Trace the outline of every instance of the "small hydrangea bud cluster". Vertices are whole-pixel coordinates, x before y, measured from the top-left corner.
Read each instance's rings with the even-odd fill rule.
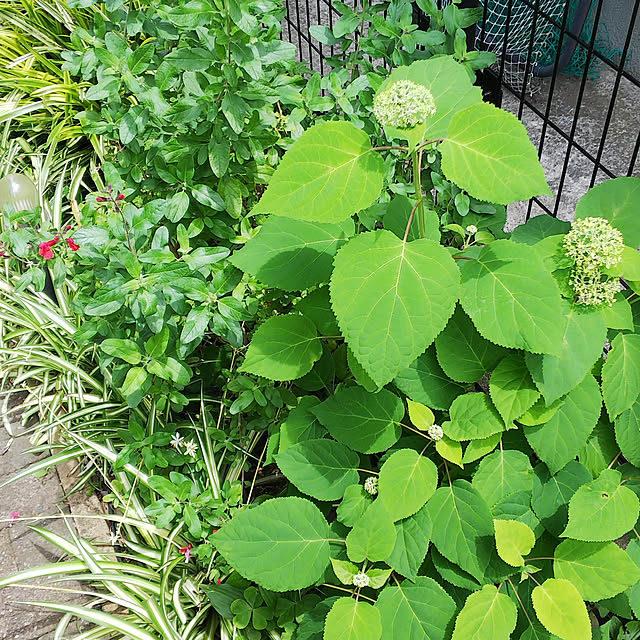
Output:
[[[364,483],[364,490],[368,493],[375,496],[378,492],[378,477],[368,477]]]
[[[605,304],[610,305],[614,303],[615,295],[621,288],[619,278],[610,278],[601,272],[601,268],[611,268],[620,262],[624,247],[623,235],[603,218],[587,217],[587,218],[575,220],[570,231],[564,238],[563,245],[566,255],[575,262],[568,281],[575,293],[577,303],[591,306]]]
[[[411,128],[423,122],[436,112],[436,106],[431,92],[425,87],[408,80],[402,80],[393,83],[385,90],[377,94],[374,100],[374,114],[381,125],[399,128]]]
[[[369,586],[370,582],[370,578],[364,573],[358,573],[353,576],[353,584],[359,588],[363,588]]]
[[[478,228],[474,225],[468,225],[466,228],[467,233],[471,235],[475,234],[478,232]]]
[[[428,436],[434,440],[434,441],[438,441],[442,439],[444,434],[441,425],[435,424],[428,428],[427,432]]]

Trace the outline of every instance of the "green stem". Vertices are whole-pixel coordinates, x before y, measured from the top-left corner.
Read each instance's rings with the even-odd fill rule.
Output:
[[[421,179],[421,161],[422,151],[413,150],[412,155],[412,159],[414,175],[414,181],[415,193],[417,201],[417,213],[420,237],[424,238],[426,233],[425,228],[425,221],[424,206],[422,194]]]

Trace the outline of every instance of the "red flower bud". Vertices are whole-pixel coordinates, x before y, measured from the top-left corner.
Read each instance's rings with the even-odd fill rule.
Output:
[[[96,201],[99,202],[105,202],[107,199],[103,197],[99,196],[97,198],[96,196]]]
[[[219,585],[222,584],[222,580],[220,577],[217,581],[218,586]]]
[[[68,244],[68,245],[72,251],[77,251],[80,247],[79,245],[74,242],[73,238],[67,238],[66,240]]]
[[[125,199],[125,195],[121,193],[118,193],[117,200],[123,200]]]
[[[71,225],[67,225],[65,228],[65,231],[67,231],[71,230],[72,226]]]

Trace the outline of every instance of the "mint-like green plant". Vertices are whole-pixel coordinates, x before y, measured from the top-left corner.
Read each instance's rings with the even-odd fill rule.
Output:
[[[313,125],[286,153],[253,213],[269,215],[264,225],[230,261],[265,285],[299,293],[297,304],[272,315],[254,333],[241,368],[244,372],[289,383],[300,399],[268,443],[276,464],[301,495],[274,498],[237,512],[212,539],[217,549],[238,573],[273,591],[311,588],[330,598],[318,605],[319,632],[326,640],[412,637],[431,640],[494,639],[546,637],[581,640],[593,637],[589,607],[605,612],[617,609],[608,599],[620,596],[633,608],[640,581],[640,540],[633,539],[626,552],[612,542],[632,531],[640,512],[638,495],[637,404],[640,393],[640,340],[634,331],[635,292],[617,293],[613,306],[580,304],[568,282],[579,238],[567,234],[568,225],[549,218],[535,218],[508,237],[497,238],[472,220],[464,229],[430,206],[434,194],[424,193],[424,174],[439,171],[467,197],[504,204],[549,191],[535,152],[521,124],[512,116],[483,102],[458,62],[443,56],[396,69],[378,90],[383,93],[400,81],[422,86],[432,94],[436,111],[411,128],[385,123],[387,137],[409,143],[374,146],[353,124],[336,121]],[[590,247],[591,259],[611,277],[634,285],[640,240],[632,215],[640,200],[640,180],[623,178],[596,187],[579,202],[577,220],[597,216],[606,219],[609,236],[627,244]],[[379,226],[370,230],[363,222],[387,185],[386,156],[402,154],[414,175],[381,214]],[[612,344],[602,365],[607,334]]]

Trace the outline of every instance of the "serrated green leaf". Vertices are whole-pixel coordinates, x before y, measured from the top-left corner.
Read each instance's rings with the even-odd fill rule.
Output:
[[[534,546],[536,541],[536,535],[527,524],[516,520],[500,519],[494,519],[496,546],[499,556],[507,563],[513,566],[519,567],[524,565],[525,561],[523,556],[528,555]]]
[[[281,453],[291,446],[304,441],[321,438],[327,431],[317,420],[311,409],[319,404],[320,400],[314,396],[302,396],[298,401],[298,405],[292,409],[286,419],[280,426],[279,451]]]
[[[640,569],[623,549],[613,542],[583,542],[572,540],[566,540],[557,547],[554,553],[554,576],[571,582],[577,589],[584,600],[594,602],[613,597],[630,587],[640,580]]]
[[[468,597],[456,620],[452,640],[485,640],[489,638],[493,640],[508,640],[516,625],[517,615],[517,608],[509,596],[498,592],[497,588],[492,585],[485,585],[481,590],[473,593]]]
[[[340,504],[337,508],[336,515],[338,521],[348,527],[352,527],[363,515],[372,502],[373,498],[369,493],[365,491],[362,485],[356,484],[352,484],[346,488],[343,498]]]
[[[612,306],[603,305],[599,311],[603,318],[607,327],[609,328],[632,331],[634,329],[633,314],[631,307],[629,303],[620,292],[616,294],[615,301]]]
[[[619,334],[611,341],[611,348],[602,369],[602,394],[609,416],[613,420],[623,412],[630,408],[640,395],[640,335],[634,334]]]
[[[491,507],[513,493],[524,491],[530,493],[533,489],[533,471],[528,456],[519,451],[501,449],[484,458],[481,462],[473,478],[472,484],[474,489],[483,497],[487,504]]]
[[[331,121],[312,126],[297,140],[284,156],[272,178],[266,191],[251,213],[269,213],[299,220],[326,222],[339,222],[350,218],[354,213],[371,205],[377,198],[381,190],[385,171],[382,156],[373,151],[368,135],[348,122]]]
[[[547,465],[552,473],[556,473],[578,455],[594,428],[599,418],[601,410],[601,404],[599,386],[593,376],[588,375],[583,382],[573,389],[566,397],[551,419],[544,424],[527,428],[524,432],[528,442],[537,454]]]
[[[306,588],[320,579],[329,563],[329,527],[323,515],[310,501],[296,497],[271,499],[255,507],[241,510],[215,534],[215,546],[229,564],[243,576],[270,590],[283,591]]]
[[[535,468],[534,485],[531,501],[534,512],[549,532],[556,537],[565,529],[568,519],[568,505],[571,498],[582,485],[591,481],[592,477],[584,466],[578,462],[572,461],[552,477],[544,464],[540,464]]]
[[[333,605],[326,619],[323,640],[379,640],[382,633],[382,626],[379,612],[370,604],[347,597],[343,597],[337,600]]]
[[[431,343],[446,324],[453,310],[458,294],[459,273],[454,261],[445,248],[430,240],[424,239],[405,244],[389,231],[381,230],[359,235],[349,241],[337,254],[330,286],[333,308],[342,332],[355,356],[368,374],[380,386],[386,384],[412,363]]]
[[[511,239],[516,242],[530,245],[534,245],[544,238],[567,233],[571,227],[571,223],[560,220],[547,214],[543,214],[531,218],[514,229],[511,235]]]
[[[377,569],[373,568],[366,571],[366,576],[370,579],[369,583],[369,587],[373,589],[380,589],[387,581],[392,572],[392,569]]]
[[[451,486],[439,488],[427,504],[427,510],[432,521],[439,524],[432,530],[432,541],[442,555],[462,568],[478,580],[482,580],[492,555],[494,534],[493,520],[486,501],[466,480],[455,480]]]
[[[536,353],[558,353],[561,346],[565,323],[558,286],[534,248],[523,250],[523,246],[508,240],[497,240],[485,246],[474,260],[465,260],[461,267],[462,283],[461,304],[482,336],[500,345],[525,350]]]
[[[453,315],[442,333],[437,337],[435,342],[439,364],[447,375],[456,381],[469,383],[478,381],[487,371],[492,370],[506,353],[505,349],[484,339],[478,332],[470,319],[461,308],[457,307]]]
[[[510,425],[512,421],[517,419],[535,403],[540,396],[540,393],[534,384],[522,354],[509,354],[500,362],[491,375],[490,386],[491,399],[504,421],[506,425]]]
[[[527,361],[534,380],[544,397],[548,406],[577,386],[586,376],[597,359],[601,356],[606,336],[606,327],[603,315],[599,312],[585,312],[576,307],[571,307],[563,300],[563,306],[566,310],[567,323],[564,332],[560,350],[557,355],[549,355],[527,354]]]
[[[396,531],[391,517],[380,500],[375,500],[356,523],[346,538],[347,555],[352,562],[360,563],[366,559],[372,562],[383,561],[391,554],[395,545]]]
[[[330,439],[309,440],[290,446],[283,452],[275,456],[275,460],[282,472],[300,491],[320,500],[336,500],[342,498],[347,487],[354,484],[358,484],[359,478],[357,470],[359,463],[359,456],[343,445]]]
[[[415,514],[431,497],[437,488],[438,476],[436,465],[430,460],[411,449],[402,449],[395,452],[386,460],[381,469],[379,478],[378,495],[394,522]]]
[[[456,611],[456,604],[438,583],[428,577],[420,576],[412,582],[406,580],[396,586],[388,586],[381,593],[375,606],[380,611],[383,630],[382,640],[395,640],[402,638],[409,640],[445,640],[451,632]]]
[[[397,534],[394,547],[392,552],[386,561],[394,570],[411,580],[415,580],[418,572],[426,556],[432,530],[432,522],[425,505],[415,514],[396,523],[395,528]]]
[[[451,421],[443,423],[442,427],[445,434],[453,440],[462,441],[486,438],[504,430],[504,424],[488,396],[481,392],[472,392],[457,397],[451,405],[450,410]]]
[[[435,423],[435,417],[431,409],[423,404],[407,399],[407,405],[410,419],[413,426],[420,430],[425,431]]]
[[[396,395],[384,389],[377,393],[370,393],[360,386],[342,388],[318,406],[313,408],[312,412],[335,439],[355,450],[364,453],[380,452],[386,450],[399,439],[401,432],[400,422],[405,412],[402,402]]]
[[[475,591],[481,588],[480,583],[472,576],[457,565],[450,561],[437,551],[436,547],[432,547],[430,553],[429,557],[438,575],[447,582],[466,591]],[[462,602],[459,602],[460,606],[462,606]]]
[[[536,537],[541,536],[545,529],[531,508],[531,492],[521,491],[509,495],[497,503],[492,508],[492,512],[494,519],[505,520],[511,520],[521,522],[527,525],[534,533]]]
[[[578,459],[589,471],[593,477],[597,477],[603,470],[613,465],[613,461],[619,456],[620,451],[616,442],[613,429],[613,425],[602,415],[596,427],[590,436],[587,442],[578,455]]]
[[[567,527],[561,535],[578,540],[594,542],[599,541],[610,541],[619,538],[633,528],[640,514],[640,503],[635,493],[630,489],[620,484],[622,476],[620,472],[612,469],[605,469],[597,479],[580,487],[571,498],[569,505],[569,521]]]
[[[240,370],[262,376],[272,380],[286,381],[298,378],[309,372],[322,354],[322,346],[313,323],[305,317],[291,314],[271,317],[262,324],[254,334],[243,364]]]
[[[552,195],[547,183],[535,149],[530,140],[523,124],[513,115],[497,108],[488,103],[478,103],[458,112],[452,119],[448,129],[446,139],[440,146],[442,157],[442,169],[446,177],[477,199],[507,205],[519,200],[526,200],[537,195]]]
[[[436,450],[441,457],[463,468],[463,459],[461,443],[450,439],[446,436],[443,436],[440,440],[436,441],[435,446]]]
[[[615,421],[615,437],[621,452],[627,460],[636,466],[640,466],[640,397],[634,401],[630,408],[620,414]]]
[[[360,572],[359,568],[351,562],[341,560],[333,558],[331,558],[331,565],[336,576],[344,585],[353,585],[353,577]]]
[[[576,219],[591,217],[603,217],[623,233],[625,244],[637,249],[640,245],[640,229],[637,222],[637,213],[640,208],[640,179],[633,177],[621,177],[608,180],[590,189],[579,201],[576,208]]]
[[[327,336],[339,336],[339,328],[331,307],[328,286],[324,286],[315,290],[298,301],[295,306],[296,310],[312,320],[316,326],[320,334]]]
[[[545,627],[552,633],[565,640],[591,640],[592,636],[588,613],[585,605],[579,593],[573,584],[567,580],[550,578],[533,590],[532,595],[532,601],[536,614]]]
[[[564,402],[564,398],[560,398],[550,405],[546,406],[544,398],[541,397],[537,402],[518,419],[518,422],[526,426],[537,426],[548,422],[555,414]],[[528,363],[528,356],[533,355],[534,354],[526,354],[525,358]]]
[[[260,229],[257,235],[250,239],[240,251],[233,254],[230,258],[231,263],[242,270],[251,274],[267,286],[279,288],[289,291],[299,291],[320,283],[328,282],[332,269],[333,258],[339,248],[354,232],[353,221],[348,220],[340,224],[327,224],[297,220],[275,216],[271,216]]]
[[[437,361],[435,347],[430,347],[407,368],[399,373],[394,380],[394,384],[404,393],[413,400],[427,405],[435,409],[447,410],[454,399],[464,391],[464,387],[452,381],[443,371]]]
[[[486,438],[477,440],[471,440],[466,447],[462,461],[465,465],[483,457],[495,449],[495,448],[502,438],[502,433],[496,433]]]

